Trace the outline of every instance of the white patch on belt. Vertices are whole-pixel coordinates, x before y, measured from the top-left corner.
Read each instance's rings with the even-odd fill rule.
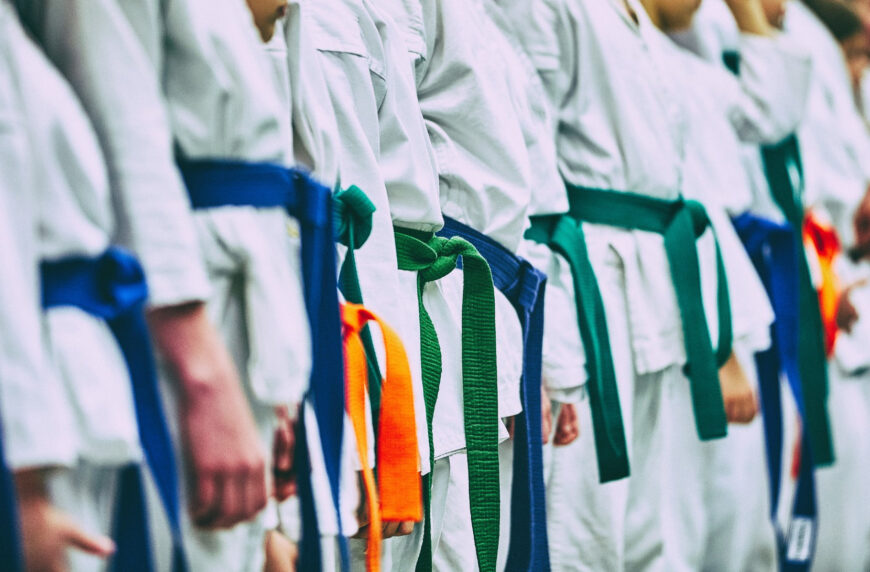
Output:
[[[789,528],[787,543],[787,560],[793,562],[807,562],[811,556],[811,552],[814,538],[814,523],[813,519],[802,517],[794,517]]]

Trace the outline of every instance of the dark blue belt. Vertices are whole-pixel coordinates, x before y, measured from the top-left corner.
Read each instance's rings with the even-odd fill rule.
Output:
[[[187,570],[187,562],[183,551],[180,519],[178,477],[172,444],[158,388],[156,370],[144,313],[144,305],[148,295],[144,272],[135,257],[117,248],[110,248],[98,258],[75,257],[41,263],[42,301],[43,308],[74,307],[106,321],[122,352],[131,378],[136,415],[141,443],[169,521],[173,547],[173,571],[180,572]],[[126,467],[121,473],[118,504],[114,528],[117,550],[112,562],[113,569],[118,571],[153,570],[153,565],[141,467],[137,464]]]
[[[523,368],[521,388],[523,411],[516,419],[512,493],[511,502],[511,533],[506,571],[541,571],[550,569],[546,523],[542,450],[541,388],[544,305],[546,275],[492,239],[472,228],[446,216],[445,226],[438,234],[445,237],[459,236],[473,244],[490,266],[494,285],[503,293],[513,306],[521,323],[523,334]]]
[[[12,474],[5,461],[5,450],[3,442],[3,431],[0,427],[0,532],[0,561],[6,565],[11,572],[24,572],[23,556],[21,551],[19,518],[16,498],[16,493]]]
[[[775,525],[779,542],[781,569],[785,571],[808,571],[813,557],[817,527],[816,501],[812,453],[808,436],[802,434],[800,468],[789,530],[784,532],[776,526],[782,472],[783,424],[781,405],[780,378],[784,375],[793,394],[801,417],[805,419],[806,412],[799,367],[799,255],[799,241],[795,239],[795,231],[789,224],[779,224],[747,213],[733,219],[734,225],[769,295],[774,310],[775,320],[771,330],[772,347],[756,355],[766,442],[771,494],[771,515]]]
[[[178,162],[194,209],[209,209],[234,206],[246,206],[258,208],[283,208],[299,222],[301,228],[304,295],[312,335],[313,360],[310,388],[306,399],[310,399],[317,418],[325,463],[338,525],[343,569],[349,565],[348,543],[341,533],[340,486],[341,453],[345,405],[343,355],[337,286],[331,191],[302,172],[270,163],[252,163],[215,160],[183,160]],[[303,536],[300,548],[300,570],[321,570],[320,537],[313,506],[304,507],[314,501],[310,471],[299,471],[298,475],[303,519]],[[295,442],[303,455],[307,446],[305,439]],[[304,416],[300,414],[299,424],[304,424]]]

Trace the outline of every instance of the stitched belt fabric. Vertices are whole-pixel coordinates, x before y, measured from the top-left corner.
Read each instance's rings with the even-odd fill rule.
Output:
[[[803,174],[797,138],[790,136],[777,145],[762,147],[762,155],[765,172],[774,200],[795,232],[794,239],[801,255],[799,259],[799,299],[798,304],[800,309],[798,359],[805,410],[805,433],[809,439],[816,467],[834,464],[835,454],[827,406],[828,392],[828,373],[823,324],[818,293],[813,285],[801,235],[805,220],[802,195],[803,183]]]
[[[148,296],[144,272],[134,257],[120,249],[110,248],[98,257],[74,257],[41,263],[42,305],[45,310],[60,307],[75,307],[107,323],[121,350],[130,376],[140,440],[170,524],[173,553],[173,571],[180,572],[188,569],[183,549],[180,518],[178,476],[173,448],[159,392],[156,370],[143,308]],[[113,528],[118,549],[112,559],[112,570],[154,570],[141,469],[137,464],[122,470],[119,487],[117,517]]]
[[[526,232],[526,238],[546,245],[559,254],[569,263],[574,286],[577,321],[586,354],[586,364],[594,437],[600,482],[609,482],[630,476],[630,467],[625,432],[603,301],[589,257],[582,223],[566,215],[548,215],[531,218],[532,227]]]
[[[316,416],[339,533],[339,545],[343,570],[348,568],[350,559],[347,542],[341,532],[340,489],[340,473],[345,403],[341,329],[336,272],[331,191],[300,171],[269,163],[253,163],[218,160],[181,160],[179,166],[194,209],[211,209],[235,206],[248,206],[258,208],[283,208],[299,221],[301,229],[304,294],[312,338],[313,358],[310,388],[306,399],[310,399]],[[316,522],[316,512],[303,508],[303,535],[300,551],[300,565],[302,569],[321,569],[320,537]],[[309,472],[298,474],[304,480],[312,478]],[[302,490],[312,490],[310,483],[301,484]],[[306,441],[297,441],[297,447],[307,448]]]
[[[570,216],[585,222],[656,233],[662,235],[680,312],[687,358],[685,373],[689,379],[697,432],[702,441],[724,437],[727,433],[727,422],[717,369],[730,357],[732,337],[730,303],[723,260],[717,244],[719,339],[718,351],[713,348],[702,300],[700,269],[696,241],[711,224],[703,206],[695,201],[680,199],[669,201],[636,194],[579,187],[568,185]]]
[[[461,256],[463,265],[462,344],[463,410],[469,478],[471,517],[479,569],[483,572],[495,571],[499,534],[500,502],[498,444],[498,390],[496,348],[494,288],[490,268],[484,259],[468,241],[457,237],[447,239],[433,234],[395,228],[395,236],[399,270],[417,271],[423,380],[431,465],[434,471],[434,449],[432,423],[441,380],[442,358],[437,333],[423,303],[423,289],[427,283],[439,280],[454,271]],[[417,570],[432,570],[432,559],[430,506],[431,496],[431,473],[424,478],[423,494],[426,507],[423,549],[417,564]]]
[[[817,513],[812,451],[808,439],[801,439],[800,465],[796,491],[791,511],[790,530],[783,532],[777,524],[782,472],[783,424],[780,381],[783,374],[794,397],[800,415],[804,419],[806,410],[799,367],[799,337],[801,314],[799,303],[801,254],[794,230],[789,224],[782,225],[747,213],[733,219],[734,225],[770,297],[775,315],[775,321],[771,328],[772,347],[756,355],[766,443],[768,468],[771,491],[771,516],[777,535],[783,569],[809,571],[815,549],[817,525]]]
[[[470,242],[489,264],[494,284],[511,303],[521,323],[523,335],[523,368],[521,388],[521,400],[524,411],[515,419],[513,474],[511,505],[511,534],[506,571],[541,571],[550,569],[546,523],[546,502],[544,486],[542,450],[541,398],[544,307],[546,275],[489,237],[466,225],[448,217],[444,217],[445,226],[437,235],[449,238],[458,236]]]
[[[343,332],[346,363],[346,379],[347,411],[353,425],[360,459],[369,518],[369,528],[366,555],[366,570],[375,572],[381,569],[381,520],[418,522],[422,519],[421,481],[418,466],[419,453],[416,432],[412,382],[407,357],[399,337],[389,326],[368,310],[359,305],[347,303],[342,308]],[[381,329],[386,349],[386,374],[383,385],[384,410],[377,428],[377,440],[382,446],[378,449],[377,462],[379,480],[377,484],[368,457],[368,437],[365,399],[368,379],[365,354],[361,334],[368,321],[375,321]]]
[[[345,300],[354,304],[364,305],[355,256],[355,251],[363,246],[371,234],[373,227],[373,218],[376,208],[364,191],[354,185],[333,195],[333,227],[336,241],[347,247],[347,252],[339,271],[338,284]],[[381,376],[370,328],[365,326],[360,335],[366,355],[366,367],[368,371],[368,389],[373,421],[376,427],[380,408],[380,392]]]

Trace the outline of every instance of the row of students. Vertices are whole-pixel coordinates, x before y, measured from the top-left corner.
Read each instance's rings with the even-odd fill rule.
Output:
[[[106,556],[119,569],[244,570],[364,566],[368,569],[757,570],[810,561],[815,513],[804,506],[815,464],[834,460],[827,418],[822,313],[809,275],[777,269],[800,250],[801,204],[777,195],[777,167],[790,174],[786,145],[768,149],[798,130],[807,182],[826,181],[807,204],[841,202],[827,210],[845,226],[860,194],[844,198],[812,147],[827,135],[859,165],[863,131],[846,140],[812,114],[815,85],[827,79],[788,30],[779,32],[783,5],[755,0],[707,1],[697,21],[693,1],[319,0],[315,2],[215,1],[3,0],[2,17],[10,134],[3,146],[10,170],[3,201],[20,199],[23,211],[10,221],[10,278],[4,285],[3,362],[2,390],[6,456],[18,483],[25,558],[32,569],[64,565],[67,545],[71,570],[103,569]],[[768,396],[782,369],[794,390],[804,432],[794,503],[781,502],[784,525],[767,521],[780,496],[781,465]],[[783,228],[786,246],[763,260],[753,255],[762,216],[798,224]],[[795,356],[788,319],[800,305],[803,330]],[[88,284],[114,292],[110,303],[94,304]],[[738,76],[719,64],[725,51],[740,59]],[[50,431],[31,408],[51,403]],[[771,377],[756,353],[782,358]],[[755,385],[760,387],[766,425],[756,418]],[[63,516],[114,539],[86,535]],[[155,366],[140,313],[145,302]]]

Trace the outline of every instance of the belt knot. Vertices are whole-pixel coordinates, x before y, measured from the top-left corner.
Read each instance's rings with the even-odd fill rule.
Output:
[[[333,214],[335,239],[343,245],[353,248],[359,248],[364,244],[372,232],[373,220],[373,214],[377,209],[364,192],[358,187],[354,185],[335,194],[333,198]]]

